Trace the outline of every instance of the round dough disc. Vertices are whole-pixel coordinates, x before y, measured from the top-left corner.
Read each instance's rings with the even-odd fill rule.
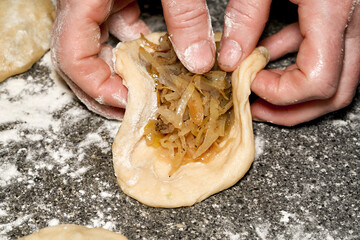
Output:
[[[114,168],[119,185],[125,193],[147,205],[157,207],[172,207],[189,206],[204,199],[213,194],[229,187],[236,183],[249,169],[254,158],[254,142],[249,100],[251,82],[257,72],[264,68],[269,59],[269,54],[266,48],[262,47],[257,48],[232,74],[233,99],[235,120],[228,135],[220,144],[220,150],[211,156],[210,160],[206,162],[192,162],[182,166],[172,175],[168,176],[172,164],[166,157],[162,157],[159,150],[147,145],[143,136],[144,128],[150,119],[155,118],[157,107],[157,96],[154,81],[147,71],[142,61],[139,57],[139,47],[143,40],[139,39],[134,41],[120,43],[114,51],[116,58],[115,67],[118,74],[123,78],[128,90],[128,104],[122,124],[115,138],[113,146],[113,156]],[[162,33],[154,33],[145,37],[149,40],[157,44]],[[144,46],[148,52],[152,50]]]
[[[87,228],[83,226],[76,225],[70,224],[65,224],[61,225],[55,226],[41,229],[40,231],[24,237],[17,239],[20,240],[78,240],[127,240],[127,238],[120,234],[112,232],[111,231],[99,228]]]
[[[15,74],[21,73],[29,69],[36,61],[40,59],[49,48],[50,44],[50,36],[55,13],[54,7],[50,0],[1,0],[0,3],[0,59],[0,82]]]

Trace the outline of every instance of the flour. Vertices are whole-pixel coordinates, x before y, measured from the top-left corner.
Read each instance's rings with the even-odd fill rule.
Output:
[[[60,83],[61,79],[55,77],[49,81],[53,81],[57,87],[48,88],[48,90],[44,92],[32,95],[33,94],[25,94],[32,85],[32,83],[19,78],[11,79],[2,83],[2,88],[8,89],[8,96],[5,98],[1,97],[0,100],[0,124],[16,121],[21,122],[21,125],[26,125],[27,128],[46,129],[52,128],[58,131],[60,126],[60,122],[53,119],[53,113],[65,105],[73,101],[73,96],[71,92]],[[49,53],[45,54],[49,56]]]
[[[263,154],[264,150],[265,141],[263,137],[259,136],[255,136],[255,159],[257,159]]]
[[[89,133],[88,135],[87,133],[85,140],[82,141],[79,145],[80,149],[81,148],[85,146],[88,146],[92,144],[95,144],[103,149],[108,147],[110,145],[105,141],[103,140],[101,136],[97,133]]]
[[[11,129],[9,130],[5,130],[0,133],[0,143],[4,143],[5,144],[11,141],[18,141],[20,140],[20,136],[17,130],[15,129]]]
[[[8,216],[8,212],[6,210],[0,209],[0,217],[4,217]]]
[[[285,211],[281,211],[279,212],[283,215],[282,216],[280,220],[280,222],[287,223],[289,223],[290,219],[290,218],[294,218],[294,214],[289,213]]]
[[[12,230],[14,228],[21,225],[21,224],[27,220],[32,216],[30,215],[27,215],[19,217],[16,220],[8,223],[2,224],[0,224],[0,239],[3,240],[8,239],[5,234],[6,234]]]
[[[86,173],[91,167],[89,166],[87,167],[82,167],[76,170],[76,171],[69,174],[70,177],[75,178],[80,177]]]
[[[107,217],[104,216],[104,213],[99,211],[98,213],[97,211],[98,218],[95,218],[91,219],[92,224],[91,225],[87,225],[87,227],[94,228],[103,228],[112,231],[115,227],[115,223],[111,221],[106,221]]]
[[[82,181],[85,174],[93,167],[92,163],[84,160],[89,160],[89,152],[98,147],[104,155],[112,151],[109,139],[114,137],[121,122],[97,119],[93,120],[92,114],[76,100],[72,92],[54,70],[49,52],[37,63],[42,67],[47,68],[51,74],[11,78],[1,84],[0,93],[0,137],[0,146],[9,146],[0,150],[2,154],[0,166],[0,187],[13,187],[24,186],[24,190],[41,187],[36,179],[42,179],[42,175],[47,171],[64,178],[63,182],[64,187],[73,181]],[[27,209],[27,214],[8,224],[0,224],[0,239],[6,239],[10,231],[25,224],[36,230],[36,226],[31,226],[33,210]],[[110,230],[115,229],[115,224],[103,215],[92,220],[92,227],[103,227]],[[86,129],[86,124],[92,122],[97,126],[92,132],[85,134],[70,131],[65,133],[73,124],[77,130],[77,125],[82,126]],[[62,223],[54,212],[47,221],[47,226],[54,226]],[[54,209],[43,203],[39,202],[37,207],[49,213]],[[103,191],[94,197],[99,198],[115,197],[105,190],[105,186]],[[6,211],[7,206],[1,206],[0,216],[12,216],[13,212]],[[67,140],[68,134],[75,134],[75,142]],[[21,164],[27,165],[25,172],[19,170],[24,170]],[[85,189],[78,192],[85,196]],[[15,212],[16,217],[22,216]],[[20,157],[22,162],[16,161]],[[10,150],[11,154],[5,152]],[[49,195],[43,198],[48,199]],[[106,185],[101,183],[102,187]]]
[[[100,193],[100,196],[103,198],[108,198],[113,196],[113,194],[109,192],[104,191]]]
[[[225,231],[224,234],[231,240],[239,240],[240,238],[240,234],[236,233],[233,233],[229,231]]]
[[[262,240],[266,240],[270,229],[270,223],[262,223],[264,224],[260,224],[256,226],[255,227],[255,231],[260,239]]]
[[[341,127],[349,125],[348,124],[348,122],[343,120],[333,120],[332,123],[332,125],[336,127]]]
[[[1,187],[5,187],[8,184],[14,179],[20,176],[20,172],[19,172],[14,164],[6,163],[2,163],[0,166],[0,185]]]
[[[52,219],[48,222],[48,226],[54,226],[59,225],[59,220],[55,218],[56,219]]]

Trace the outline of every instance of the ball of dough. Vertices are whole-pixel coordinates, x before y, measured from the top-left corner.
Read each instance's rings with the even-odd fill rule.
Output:
[[[55,10],[53,5],[50,0],[1,0],[0,3],[0,59],[0,82],[13,75],[21,73],[29,69],[36,61],[40,59],[49,48],[51,31],[55,15]]]
[[[17,240],[72,240],[127,240],[127,238],[120,234],[112,232],[111,231],[99,228],[87,228],[83,226],[76,225],[70,224],[61,225],[50,227],[44,228],[37,232],[19,239]]]

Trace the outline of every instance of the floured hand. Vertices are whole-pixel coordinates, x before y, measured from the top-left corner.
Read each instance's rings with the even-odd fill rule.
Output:
[[[259,73],[252,84],[251,88],[260,98],[252,104],[252,115],[255,120],[290,126],[311,120],[330,112],[343,108],[352,102],[360,79],[360,52],[358,48],[360,44],[360,0],[351,0],[337,1],[289,0],[298,6],[299,22],[288,26],[278,33],[259,43],[269,49],[272,61],[288,53],[298,51],[296,63],[285,69],[265,70]],[[180,60],[189,71],[196,73],[203,73],[211,69],[214,63],[215,55],[215,50],[210,17],[205,0],[163,0],[164,14],[168,29],[176,52]],[[230,0],[225,12],[223,36],[220,45],[220,51],[218,57],[218,65],[225,71],[233,71],[255,48],[266,24],[269,15],[271,0],[260,1],[244,0]]]
[[[108,31],[121,40],[131,40],[139,37],[141,33],[148,34],[150,31],[143,21],[139,20],[140,10],[136,2],[132,0],[111,0],[107,1],[97,0],[83,1],[67,0],[57,2],[57,13],[52,34],[52,41],[51,46],[52,60],[58,72],[64,79],[80,100],[91,110],[105,117],[115,119],[121,119],[126,106],[127,90],[121,78],[113,72],[112,65],[112,50],[111,46],[105,44],[109,34]]]
[[[297,0],[299,1],[291,1],[298,5],[299,22],[286,27],[278,33],[264,40],[261,44],[268,48],[273,60],[291,52],[298,51],[296,63],[284,69],[268,70],[261,72],[254,81],[251,88],[260,98],[252,104],[252,112],[254,119],[289,126],[312,120],[318,117],[345,107],[352,102],[360,79],[360,53],[359,49],[360,43],[360,0],[326,1]]]

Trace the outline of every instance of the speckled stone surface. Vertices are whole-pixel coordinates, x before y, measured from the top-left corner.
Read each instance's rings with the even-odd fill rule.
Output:
[[[254,122],[256,157],[251,168],[244,178],[232,187],[215,195],[191,207],[172,209],[162,209],[148,207],[125,195],[117,185],[112,166],[111,145],[120,123],[107,120],[88,111],[74,96],[64,83],[54,72],[47,54],[27,72],[13,77],[0,84],[0,240],[14,239],[31,233],[43,227],[66,223],[72,223],[92,227],[101,227],[124,234],[130,239],[360,239],[360,180],[360,106],[359,91],[349,107],[300,126],[289,128]],[[291,21],[295,13],[273,11],[271,23],[267,26],[265,35],[269,35]],[[208,1],[215,31],[220,31],[225,5],[222,1]],[[144,14],[143,18],[154,31],[164,31],[165,27],[162,17]],[[295,56],[291,55],[269,65],[269,67],[282,67],[294,62]],[[151,7],[144,9],[153,14],[158,12],[159,8]]]

